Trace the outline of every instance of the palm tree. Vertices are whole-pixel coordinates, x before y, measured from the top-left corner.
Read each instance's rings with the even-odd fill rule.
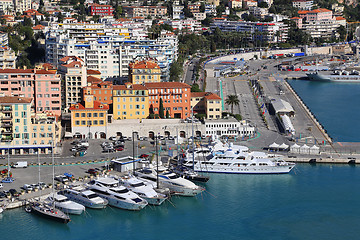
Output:
[[[231,105],[231,112],[233,115],[233,106],[235,105],[239,105],[240,102],[237,95],[228,95],[227,100],[226,98],[225,102],[227,105]]]

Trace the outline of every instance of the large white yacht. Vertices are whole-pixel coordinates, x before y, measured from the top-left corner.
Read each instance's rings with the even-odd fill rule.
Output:
[[[153,186],[141,180],[140,180],[133,176],[125,176],[119,179],[120,183],[130,190],[137,194],[142,198],[146,200],[149,204],[154,205],[160,205],[166,200],[167,196],[156,192],[153,187]]]
[[[211,148],[211,153],[205,157],[198,156],[193,160],[191,153],[186,153],[185,166],[194,167],[194,171],[201,172],[229,173],[246,174],[272,174],[289,173],[294,168],[295,164],[286,162],[282,159],[280,155],[272,155],[262,152],[250,152],[248,147],[230,144],[224,144],[220,141],[216,141],[214,145]]]
[[[162,173],[159,173],[159,182],[160,188],[169,188],[172,194],[184,196],[194,196],[204,191],[205,189],[184,178],[179,176],[176,174],[172,172],[166,172]],[[156,184],[157,180],[156,172],[155,170],[150,168],[146,168],[136,172],[136,176],[141,180],[148,181],[152,183],[153,185]]]
[[[82,205],[78,203],[74,202],[70,200],[65,196],[60,194],[54,193],[53,195],[53,193],[49,195],[48,199],[50,203],[48,204],[52,205],[54,204],[56,208],[60,209],[61,210],[66,213],[71,214],[79,215],[85,211],[85,207]]]
[[[140,210],[144,208],[148,203],[147,201],[141,198],[133,192],[128,190],[126,187],[119,185],[119,181],[113,178],[107,177],[103,177],[90,181],[87,185],[90,189],[102,198],[108,200],[108,205],[128,210]]]
[[[100,209],[104,208],[107,206],[108,202],[107,200],[100,197],[96,195],[94,191],[88,190],[78,191],[74,189],[65,189],[61,191],[58,193],[65,196],[69,199],[82,205],[89,208]]]

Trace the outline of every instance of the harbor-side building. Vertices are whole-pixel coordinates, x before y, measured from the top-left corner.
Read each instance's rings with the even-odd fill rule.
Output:
[[[113,86],[113,117],[115,120],[126,119],[146,119],[149,115],[149,97],[148,90],[145,86],[140,84],[135,84],[127,83],[124,85],[117,85]]]
[[[1,91],[4,96],[12,96],[32,98],[34,103],[35,113],[52,112],[58,116],[61,116],[61,77],[54,71],[39,69],[41,70],[33,69],[0,69],[0,87]]]
[[[33,99],[31,98],[8,96],[0,97],[0,119],[1,123],[0,128],[0,151],[3,156],[9,148],[11,154],[34,154],[39,148],[41,153],[47,153],[51,148],[52,141],[54,141],[54,148],[61,139],[61,126],[56,115],[45,113],[35,114],[33,106]]]
[[[209,136],[217,138],[218,137],[243,137],[248,136],[246,137],[254,136],[255,132],[255,127],[251,126],[248,122],[244,121],[239,121],[232,117],[228,118],[211,120],[205,120],[205,128],[206,136]]]
[[[191,97],[191,88],[188,84],[177,82],[160,82],[156,83],[145,83],[144,86],[148,89],[149,93],[149,105],[152,110],[155,114],[159,114],[160,98],[162,99],[164,108],[164,115],[169,112],[169,118],[178,118],[185,119],[191,116],[191,107],[190,103]]]
[[[222,115],[222,100],[217,94],[209,92],[192,92],[191,95],[191,106],[195,115],[198,114],[204,114],[206,115],[205,119],[220,119]]]
[[[72,105],[69,109],[71,113],[71,123],[72,135],[76,137],[83,138],[106,138],[107,128],[107,124],[109,106],[98,101],[95,101],[93,95],[85,95],[84,102],[79,103]]]
[[[151,59],[150,59],[139,61],[137,60],[129,64],[129,82],[133,83],[134,84],[139,84],[155,82],[160,82],[161,80],[161,70],[159,66],[155,61]]]

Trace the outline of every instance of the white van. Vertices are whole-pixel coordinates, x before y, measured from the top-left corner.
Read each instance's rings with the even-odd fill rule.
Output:
[[[27,168],[28,164],[27,161],[20,161],[18,162],[11,167],[15,168]]]

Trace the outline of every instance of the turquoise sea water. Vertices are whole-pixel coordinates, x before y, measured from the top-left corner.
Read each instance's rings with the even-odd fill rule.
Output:
[[[145,239],[204,239],[208,240],[223,239],[333,239],[358,239],[360,232],[358,225],[360,218],[360,168],[347,165],[319,165],[299,164],[293,173],[282,175],[239,175],[211,174],[211,180],[205,185],[208,192],[195,198],[175,197],[171,199],[172,204],[168,203],[158,207],[148,207],[139,212],[131,212],[113,208],[109,208],[102,210],[88,210],[87,214],[80,216],[72,216],[72,222],[66,225],[53,222],[25,212],[23,209],[10,210],[3,213],[0,219],[0,230],[2,239],[37,239],[41,240],[50,239]]]
[[[344,83],[322,82],[318,82],[299,80],[290,80],[289,83],[298,94],[324,127],[332,138],[336,141],[345,142],[360,142],[360,129],[359,125],[360,113],[360,83]]]

